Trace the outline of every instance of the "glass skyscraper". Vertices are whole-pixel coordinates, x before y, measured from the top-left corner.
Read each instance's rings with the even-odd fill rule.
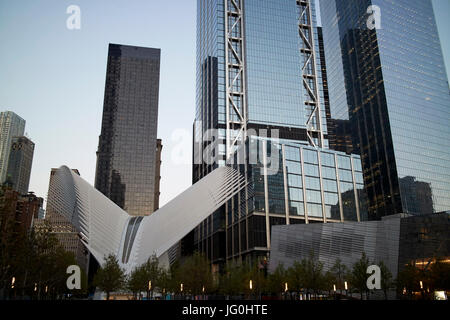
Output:
[[[35,145],[31,140],[24,136],[17,137],[13,137],[11,144],[11,148],[9,156],[8,167],[6,181],[12,184],[13,189],[17,191],[23,195],[28,193],[30,179]]]
[[[315,1],[273,0],[197,0],[197,104],[194,128],[194,150],[193,183],[219,166],[232,165],[246,177],[248,186],[195,229],[183,242],[184,248],[194,243],[193,249],[205,252],[215,265],[233,259],[260,260],[267,256],[270,246],[270,234],[272,225],[326,222],[357,221],[367,220],[367,201],[363,187],[360,156],[328,149],[328,125],[329,111],[322,32],[317,26]],[[210,145],[214,146],[212,154],[215,160],[209,162],[204,157]],[[244,154],[244,163],[236,164],[239,152]],[[257,162],[252,161],[256,154]]]
[[[0,112],[0,183],[3,183],[5,181],[8,168],[9,156],[11,148],[12,138],[16,136],[23,136],[25,128],[25,120],[23,119],[13,112],[10,111]]]
[[[327,72],[330,109],[334,135],[332,147],[338,150],[360,154],[363,166],[364,180],[369,202],[369,219],[378,219],[382,216],[398,213],[422,214],[450,210],[450,102],[449,87],[431,0],[327,0],[320,3]]]
[[[102,125],[97,155],[97,164],[95,182],[95,187],[131,215],[149,215],[158,207],[156,198],[159,197],[159,171],[161,142],[157,140],[158,101],[159,91],[160,57],[160,49],[111,44],[109,46]]]

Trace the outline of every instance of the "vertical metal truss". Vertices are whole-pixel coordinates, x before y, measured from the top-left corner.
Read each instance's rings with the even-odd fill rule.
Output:
[[[323,140],[322,123],[320,105],[320,100],[316,70],[315,43],[313,28],[311,5],[311,0],[297,0],[297,4],[300,13],[298,25],[299,29],[299,35],[301,39],[301,46],[300,51],[303,62],[302,73],[303,85],[307,93],[307,97],[304,102],[308,117],[306,122],[308,139],[311,145],[315,147],[323,147]],[[315,139],[317,139],[317,143],[316,145]]]
[[[225,14],[225,60],[226,102],[226,151],[227,159],[233,156],[234,151],[237,149],[239,141],[243,144],[246,138],[247,115],[245,79],[245,60],[243,6],[244,8],[244,0],[224,0]]]

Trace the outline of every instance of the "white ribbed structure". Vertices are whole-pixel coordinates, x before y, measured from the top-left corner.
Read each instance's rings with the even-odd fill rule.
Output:
[[[66,166],[61,166],[55,174],[53,186],[49,193],[48,200],[55,210],[65,216],[79,231],[86,246],[98,261],[102,264],[106,255],[112,253],[116,254],[121,264],[129,272],[136,266],[142,264],[154,253],[159,257],[180,240],[205,219],[238,192],[245,186],[245,178],[237,171],[228,167],[222,167],[215,170],[179,195],[164,206],[150,215],[143,217],[132,217]]]

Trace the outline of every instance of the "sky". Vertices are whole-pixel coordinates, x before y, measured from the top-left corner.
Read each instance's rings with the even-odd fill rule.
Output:
[[[50,170],[64,165],[79,169],[81,176],[94,185],[97,146],[101,127],[108,44],[112,43],[161,48],[161,65],[158,128],[158,136],[163,142],[160,204],[163,205],[191,185],[192,124],[195,116],[195,84],[196,0],[0,0],[0,111],[13,111],[26,120],[26,134],[36,144],[29,190],[46,199]],[[432,0],[434,8],[448,75],[450,68],[450,0]],[[81,10],[81,25],[79,30],[69,30],[65,24],[70,15],[65,12],[70,5],[78,5]]]

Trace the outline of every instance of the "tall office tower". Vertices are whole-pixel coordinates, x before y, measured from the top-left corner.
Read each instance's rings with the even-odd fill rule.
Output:
[[[20,136],[24,135],[25,124],[25,120],[21,118],[13,112],[10,111],[0,112],[0,183],[3,183],[5,180],[8,167],[9,155],[11,148],[11,141],[14,136]]]
[[[6,181],[12,184],[13,189],[17,191],[23,195],[28,193],[29,182],[30,180],[33,157],[35,144],[31,140],[23,136],[18,137],[13,137],[12,140],[10,153],[9,155],[8,168],[6,177]]]
[[[369,203],[369,219],[376,220],[383,216],[398,213],[422,214],[450,210],[450,95],[438,33],[431,0],[327,0],[320,3],[323,28],[331,117],[336,125],[337,141],[333,146],[340,150],[360,154],[362,159],[365,185]],[[351,139],[351,148],[346,142]]]
[[[67,251],[73,253],[77,261],[78,265],[87,271],[87,264],[88,254],[87,250],[81,241],[81,239],[77,230],[72,224],[71,222],[66,219],[63,212],[59,212],[52,204],[56,203],[52,200],[59,195],[55,192],[54,181],[54,175],[58,169],[52,167],[50,175],[47,206],[46,207],[46,211],[45,220],[36,221],[36,230],[46,226],[45,221],[50,224],[52,232],[56,237],[62,247]],[[79,172],[76,168],[71,170],[80,176]]]
[[[271,227],[278,224],[294,224],[322,222],[359,221],[366,219],[365,199],[359,156],[328,149],[328,135],[327,116],[329,112],[321,30],[317,28],[315,0],[232,0],[197,0],[197,97],[196,120],[194,124],[193,183],[219,166],[231,165],[229,159],[243,158],[240,165],[233,164],[247,179],[248,186],[195,229],[182,243],[182,250],[198,250],[206,252],[213,264],[218,266],[230,259],[254,261],[264,259],[269,251]],[[214,147],[213,162],[207,154]],[[268,138],[263,138],[267,129]]]
[[[155,175],[159,171],[160,159],[158,159],[157,126],[160,64],[160,49],[111,44],[109,46],[102,125],[97,154],[97,162],[95,182],[95,187],[131,215],[149,215],[155,210],[155,193],[159,191],[159,186],[155,188],[155,182],[159,182]]]

